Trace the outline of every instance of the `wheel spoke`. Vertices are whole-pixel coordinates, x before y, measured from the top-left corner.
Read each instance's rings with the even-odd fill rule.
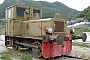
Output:
[[[38,46],[38,48],[32,48],[33,56],[33,57],[40,58],[41,56],[42,49],[41,48],[41,43],[37,41],[36,40],[33,44],[34,46]]]

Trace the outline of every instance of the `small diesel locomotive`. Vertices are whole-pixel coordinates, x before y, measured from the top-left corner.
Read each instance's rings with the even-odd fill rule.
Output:
[[[6,19],[5,37],[5,45],[8,47],[13,47],[14,50],[18,50],[20,48],[26,48],[26,47],[31,49],[32,51],[33,57],[39,58],[42,57],[47,58],[59,56],[64,55],[66,55],[70,53],[72,49],[72,40],[75,39],[82,39],[84,42],[86,39],[86,35],[84,34],[81,36],[77,36],[72,33],[68,34],[66,32],[66,21],[63,19],[50,18],[46,19],[42,19],[42,9],[32,6],[18,5],[13,5],[7,8],[6,9],[6,13],[5,15],[7,16],[5,17]],[[73,32],[73,29],[70,30]]]

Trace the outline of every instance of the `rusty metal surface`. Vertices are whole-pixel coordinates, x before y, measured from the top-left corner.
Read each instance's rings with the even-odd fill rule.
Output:
[[[21,23],[31,23],[42,22],[50,21],[52,19],[36,19],[38,20],[34,20],[24,21]]]
[[[56,37],[56,41],[58,45],[62,45],[62,44],[64,41],[64,35],[60,34]]]
[[[87,38],[87,36],[84,32],[82,36],[78,36],[73,34],[73,37],[71,38],[76,39],[82,39],[83,42],[85,42]]]
[[[14,44],[13,47],[14,50],[18,50],[19,49],[19,45],[18,44]]]
[[[82,39],[82,36],[73,35],[73,39]]]
[[[14,37],[23,38],[28,38],[33,39],[42,40],[42,37],[34,36],[16,36]]]
[[[41,55],[42,52],[41,43],[37,41],[36,40],[33,44],[34,46],[38,46],[38,48],[32,48],[33,56],[34,57],[39,58],[43,55]]]
[[[11,36],[21,35],[22,34],[21,25],[21,20],[7,20],[8,24],[7,22],[6,27],[5,34]]]
[[[64,30],[64,22],[55,21],[55,32],[63,32]]]
[[[28,33],[30,33],[27,35],[32,36],[30,35],[37,36],[42,36],[41,34],[42,30],[41,29],[42,25],[41,27],[41,22],[38,22],[34,23],[29,23],[29,28],[30,26],[29,31]]]
[[[38,13],[39,14],[40,18],[37,19],[43,18],[42,17],[42,9],[36,7],[30,6],[32,7],[24,5],[17,5],[19,4],[11,6],[7,8],[6,9],[6,18],[5,18],[7,22],[6,24],[6,28],[5,33],[10,36],[22,35],[22,29],[23,31],[22,27],[22,23],[23,25],[22,21],[27,21],[34,18],[36,19],[36,15],[35,15],[37,12],[36,11],[40,11]],[[29,10],[29,8],[30,8],[30,9]],[[28,10],[28,11],[27,12],[27,10]],[[35,12],[34,11],[35,9]],[[17,21],[18,21],[18,22],[17,23]],[[27,33],[27,35],[28,35],[28,34]]]
[[[87,34],[86,36],[85,32],[82,36],[82,41],[85,42],[87,38]]]
[[[16,42],[14,43],[18,44],[30,47],[37,48],[38,48],[38,46],[30,45],[32,44],[28,44]]]
[[[59,45],[55,42],[43,42],[42,45],[42,56],[45,58],[49,58],[58,56],[65,55],[70,53],[72,49],[72,41],[70,40],[68,41],[64,41],[62,45]]]

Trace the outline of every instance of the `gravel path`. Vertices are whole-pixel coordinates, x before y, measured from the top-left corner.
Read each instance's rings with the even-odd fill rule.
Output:
[[[70,54],[70,55],[83,58],[90,60],[90,48],[83,47],[77,46],[72,46],[72,50]]]

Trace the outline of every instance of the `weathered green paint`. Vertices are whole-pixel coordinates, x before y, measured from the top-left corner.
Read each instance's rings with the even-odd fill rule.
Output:
[[[22,35],[22,24],[21,20],[15,20],[14,23],[14,33],[15,37],[17,35]]]
[[[29,23],[29,28],[30,26],[29,31],[29,35],[32,36],[41,36],[41,22],[37,22],[35,23]]]
[[[65,33],[66,33],[66,29],[64,28],[66,28],[66,24],[65,20],[61,19],[41,19],[40,18],[42,18],[42,9],[31,6],[19,5],[13,5],[13,6],[6,8],[6,22],[7,20],[6,26],[6,30],[5,31],[6,35],[13,36],[21,36],[19,35],[26,36],[41,36],[46,35],[44,29],[42,29],[46,26],[51,27],[53,31],[54,34]],[[55,28],[59,28],[54,26],[55,25],[55,21],[60,22],[64,22],[64,25],[60,27],[63,27],[64,29],[63,30],[65,31],[61,31],[55,32]],[[39,19],[38,18],[36,20],[35,15],[37,18],[39,15]],[[59,25],[61,24],[56,24]],[[26,23],[23,23],[24,22]],[[60,31],[60,28],[59,29]]]
[[[33,12],[33,10],[37,11],[38,10],[41,12],[39,14],[41,15],[39,15],[41,19],[42,17],[42,9],[35,7],[31,6],[19,5],[13,5],[7,8],[6,9],[6,13],[5,17],[7,18],[5,18],[7,22],[6,25],[5,31],[6,35],[12,36],[21,35],[29,35],[29,32],[32,34],[34,34],[28,30],[30,29],[29,28],[29,26],[27,31],[27,24],[22,24],[22,21],[27,21],[31,19],[36,19],[35,16],[35,12]],[[41,35],[41,31],[40,34],[36,33],[38,34],[36,35]],[[12,23],[12,21],[13,21],[13,22]],[[23,29],[24,29],[24,30],[23,31]]]
[[[14,36],[18,35],[22,35],[22,28],[21,30],[22,26],[21,28],[22,25],[21,20],[16,20],[14,21],[14,25],[12,27],[12,20],[8,20],[8,22],[6,28],[7,35],[10,35],[11,37],[12,33],[15,35]],[[12,32],[12,28],[14,28],[14,32],[13,32]]]

